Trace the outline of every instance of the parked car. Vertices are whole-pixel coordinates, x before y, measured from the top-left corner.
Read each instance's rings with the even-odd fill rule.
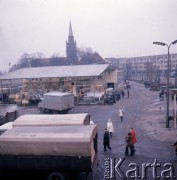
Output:
[[[116,102],[116,101],[113,93],[108,93],[110,94],[106,94],[104,100],[104,104],[109,104],[114,105],[112,104]]]

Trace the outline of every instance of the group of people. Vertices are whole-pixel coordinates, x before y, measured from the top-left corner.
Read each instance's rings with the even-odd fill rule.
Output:
[[[125,94],[124,90],[121,91],[122,98],[124,98]],[[127,95],[128,99],[130,95],[130,92],[128,88],[127,90]]]
[[[126,143],[125,150],[125,155],[128,156],[128,155],[133,156],[136,150],[135,149],[135,143],[137,142],[136,137],[136,133],[134,129],[133,130],[133,126],[128,133],[128,135],[125,139]],[[104,138],[103,136],[103,141],[104,151],[107,151],[107,147],[110,151],[111,149],[110,142],[110,138],[112,138],[112,134],[114,133],[114,127],[112,122],[110,118],[109,118],[107,123],[107,127],[105,129]]]
[[[125,139],[126,143],[125,154],[127,157],[128,155],[133,156],[136,150],[135,149],[135,143],[137,142],[136,137],[136,133],[134,129],[133,130],[133,126],[128,133],[128,135]]]

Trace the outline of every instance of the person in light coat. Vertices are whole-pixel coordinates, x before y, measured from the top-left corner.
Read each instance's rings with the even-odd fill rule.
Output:
[[[114,133],[114,127],[112,122],[111,119],[108,119],[107,125],[107,129],[110,135],[110,137],[112,137],[112,133]]]
[[[122,107],[120,110],[119,108],[119,116],[122,123],[123,119],[124,111]]]
[[[94,125],[94,123],[91,119],[90,121],[90,125]]]

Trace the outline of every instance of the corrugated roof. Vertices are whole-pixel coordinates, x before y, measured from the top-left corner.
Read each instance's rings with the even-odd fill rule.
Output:
[[[94,76],[98,76],[110,65],[108,64],[94,64],[90,65],[81,65],[63,66],[52,66],[44,67],[26,68],[20,69],[0,76],[0,80],[15,79],[25,79],[38,78],[57,77],[79,77]]]

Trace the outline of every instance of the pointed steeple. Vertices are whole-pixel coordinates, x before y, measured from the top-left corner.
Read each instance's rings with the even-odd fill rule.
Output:
[[[78,60],[77,55],[77,51],[76,40],[75,42],[72,30],[71,22],[70,20],[69,28],[69,32],[68,41],[66,41],[66,47],[67,59],[69,60],[70,64],[77,64]]]
[[[71,22],[70,20],[69,31],[69,36],[73,36],[72,27]]]

